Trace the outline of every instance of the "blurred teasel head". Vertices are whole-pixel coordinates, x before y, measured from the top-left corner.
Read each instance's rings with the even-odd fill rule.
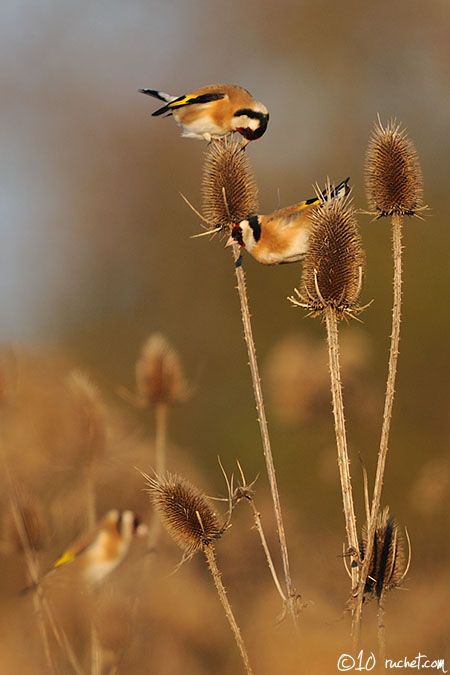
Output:
[[[167,473],[164,477],[158,476],[151,477],[144,475],[147,482],[147,489],[152,503],[160,517],[163,524],[170,535],[189,557],[208,546],[222,535],[224,530],[205,495],[185,479],[175,474]]]
[[[329,308],[339,316],[357,314],[360,310],[357,303],[362,286],[364,263],[364,256],[354,210],[348,198],[325,200],[313,213],[311,219],[311,230],[308,250],[304,258],[300,288],[295,290],[296,296],[288,298],[293,304],[308,309],[314,314],[320,314]]]
[[[399,586],[405,578],[409,565],[405,557],[405,544],[403,536],[398,525],[389,513],[389,509],[387,506],[378,516],[374,538],[370,564],[364,592],[364,599],[368,600],[376,597],[379,601],[383,594]],[[363,528],[360,544],[361,559],[363,560],[367,546],[367,526]]]
[[[178,354],[163,335],[156,333],[148,338],[142,349],[140,357],[136,364],[136,379],[137,391],[143,405],[156,405],[160,403],[170,403],[183,400],[186,395],[186,382]]]
[[[422,210],[423,186],[422,174],[418,156],[414,145],[404,129],[392,119],[384,128],[379,119],[376,124],[366,152],[365,165],[365,176],[366,194],[370,209],[379,217],[396,215],[414,215],[417,211]]]
[[[225,140],[220,142],[211,142],[208,147],[204,164],[202,183],[203,213],[205,218],[213,227],[228,228],[254,214],[258,212],[258,191],[255,179],[247,156],[240,143]]]

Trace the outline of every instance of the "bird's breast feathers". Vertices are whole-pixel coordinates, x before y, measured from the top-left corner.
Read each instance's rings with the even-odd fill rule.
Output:
[[[307,228],[298,229],[296,232],[289,228],[282,228],[274,232],[268,227],[263,233],[259,242],[255,247],[254,255],[261,263],[270,265],[288,263],[300,261],[306,252],[308,244],[309,232]]]

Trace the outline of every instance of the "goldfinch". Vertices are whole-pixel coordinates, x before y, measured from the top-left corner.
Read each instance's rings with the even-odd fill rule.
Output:
[[[225,245],[229,246],[236,242],[245,249],[259,262],[266,265],[273,265],[297,262],[301,260],[307,250],[311,223],[310,219],[313,210],[320,206],[321,202],[328,199],[329,194],[332,199],[344,197],[350,190],[347,178],[334,188],[324,190],[321,195],[281,209],[267,215],[253,215],[233,226],[230,236]],[[239,258],[237,266],[241,263]]]
[[[121,511],[114,509],[109,511],[93,530],[81,536],[73,542],[55,562],[44,576],[63,566],[69,565],[78,578],[86,585],[92,587],[100,583],[123,560],[129,549],[132,540],[135,536],[142,537],[147,533],[147,526],[140,522],[139,518],[130,510]],[[26,587],[22,592],[30,591],[34,586]]]
[[[153,112],[151,116],[157,116],[165,114],[173,116],[178,124],[183,128],[182,136],[190,138],[203,139],[209,141],[222,138],[234,132],[240,133],[244,137],[243,145],[260,138],[266,130],[269,117],[266,107],[261,103],[256,101],[247,90],[237,85],[221,84],[215,84],[206,86],[184,95],[177,97],[153,89],[139,89],[139,92],[146,94],[165,102],[164,106]]]

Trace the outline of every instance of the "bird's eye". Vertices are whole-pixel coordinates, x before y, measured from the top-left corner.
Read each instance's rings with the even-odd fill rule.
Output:
[[[133,522],[133,531],[136,532],[139,526],[140,524],[141,526],[141,521],[139,517],[135,515]]]

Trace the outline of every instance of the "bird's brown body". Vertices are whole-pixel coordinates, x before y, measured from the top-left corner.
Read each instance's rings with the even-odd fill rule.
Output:
[[[233,227],[227,245],[237,242],[244,248],[259,262],[266,265],[273,265],[297,262],[302,259],[308,248],[309,235],[311,228],[311,216],[324,200],[339,198],[349,193],[348,178],[336,187],[324,192],[319,196],[278,210],[268,215],[252,215]]]
[[[265,132],[269,116],[267,110],[263,104],[256,101],[248,91],[240,86],[227,84],[215,84],[202,87],[188,94],[179,97],[175,97],[160,91],[142,88],[141,92],[167,102],[164,106],[154,112],[153,116],[171,114],[183,129],[183,136],[208,140],[221,138],[237,131],[248,141],[257,139]]]

